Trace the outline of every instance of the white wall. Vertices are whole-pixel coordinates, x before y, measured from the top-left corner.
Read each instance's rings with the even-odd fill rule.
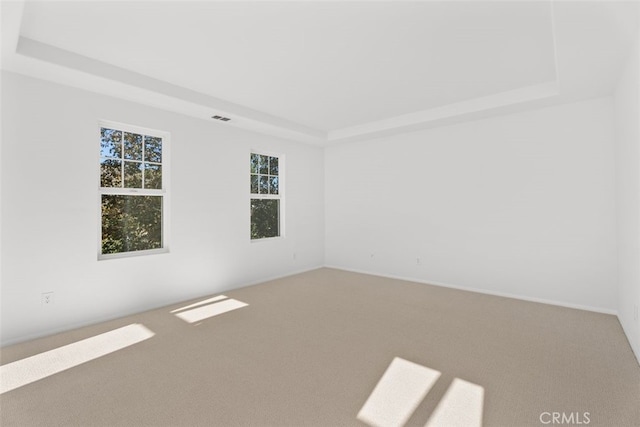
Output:
[[[611,312],[615,312],[617,303],[613,131],[612,98],[603,98],[392,137],[330,147],[325,154],[326,176],[326,264],[337,267],[436,283]]]
[[[261,280],[322,266],[324,253],[324,157],[321,149],[243,131],[224,124],[195,119],[92,93],[4,72],[2,76],[2,248],[1,331],[2,345],[223,290]],[[97,122],[100,118],[171,132],[171,245],[169,254],[97,261],[98,209]],[[286,238],[273,241],[249,242],[249,153],[251,148],[284,154],[286,160]],[[54,304],[45,308],[41,303],[41,292],[54,291]]]
[[[327,265],[607,311],[620,310],[620,319],[638,354],[640,329],[633,319],[632,301],[640,301],[638,262],[640,180],[637,121],[638,51],[619,82],[614,102],[605,98],[391,137],[320,149],[264,136],[14,74],[2,72],[2,246],[0,322],[2,345],[307,269]],[[99,118],[169,131],[172,135],[171,248],[170,254],[102,261],[96,259],[98,221],[96,135]],[[283,153],[287,161],[286,239],[251,243],[248,237],[247,153],[252,148]],[[41,292],[55,291],[55,305],[42,307]],[[617,194],[614,177],[614,123],[617,140]],[[620,293],[615,285],[619,268]]]
[[[640,320],[634,317],[634,305],[636,311],[640,305],[640,110],[639,106],[640,90],[639,43],[633,50],[617,85],[615,95],[616,139],[617,204],[618,234],[619,319],[640,362]]]

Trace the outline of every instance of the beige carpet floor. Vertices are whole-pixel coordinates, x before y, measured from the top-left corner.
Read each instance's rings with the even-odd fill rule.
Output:
[[[393,359],[398,357],[440,372],[441,376],[409,418],[407,425],[424,427],[455,377],[483,387],[482,426],[541,426],[541,413],[589,414],[589,426],[640,426],[640,369],[616,317],[607,315],[329,269],[318,270],[224,293],[249,305],[196,323],[188,323],[169,312],[195,300],[4,348],[0,354],[3,365],[133,323],[141,323],[156,334],[150,339],[0,395],[1,426],[364,426],[356,417]]]

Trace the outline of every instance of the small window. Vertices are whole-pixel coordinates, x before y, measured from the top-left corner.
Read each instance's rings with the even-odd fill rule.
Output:
[[[251,239],[258,239],[271,238],[281,236],[281,232],[282,172],[282,159],[276,156],[258,153],[250,153],[250,162],[251,226]]]
[[[167,204],[167,150],[169,137],[168,133],[113,123],[101,122],[100,133],[100,237],[99,258],[105,258],[161,252],[167,252],[166,218]]]

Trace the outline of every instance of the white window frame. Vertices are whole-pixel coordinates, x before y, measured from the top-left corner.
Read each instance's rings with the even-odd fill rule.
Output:
[[[98,142],[100,138],[100,128],[106,128],[120,130],[124,132],[139,134],[162,138],[162,184],[160,189],[117,188],[113,187],[101,187],[100,150],[97,150],[97,164],[98,202],[98,223],[97,228],[98,232],[97,247],[98,260],[125,258],[165,253],[169,253],[170,229],[170,194],[169,190],[170,176],[170,132],[163,131],[107,120],[98,120]],[[107,254],[102,253],[102,195],[158,196],[162,196],[162,248]]]
[[[251,186],[249,193],[249,240],[253,243],[268,241],[279,240],[285,238],[285,170],[286,160],[284,154],[256,149],[251,149],[249,152],[249,159],[252,154],[255,154],[278,158],[278,194],[256,194],[251,192]],[[280,201],[279,206],[279,214],[278,218],[279,222],[279,236],[253,239],[251,236],[251,199],[275,199]],[[248,168],[249,172],[249,178],[251,178],[251,166],[249,162]]]

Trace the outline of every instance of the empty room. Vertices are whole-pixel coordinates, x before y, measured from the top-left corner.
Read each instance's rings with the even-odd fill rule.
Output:
[[[1,1],[0,282],[0,426],[265,426],[462,427],[574,425],[640,427],[640,1],[243,1],[8,1]]]

